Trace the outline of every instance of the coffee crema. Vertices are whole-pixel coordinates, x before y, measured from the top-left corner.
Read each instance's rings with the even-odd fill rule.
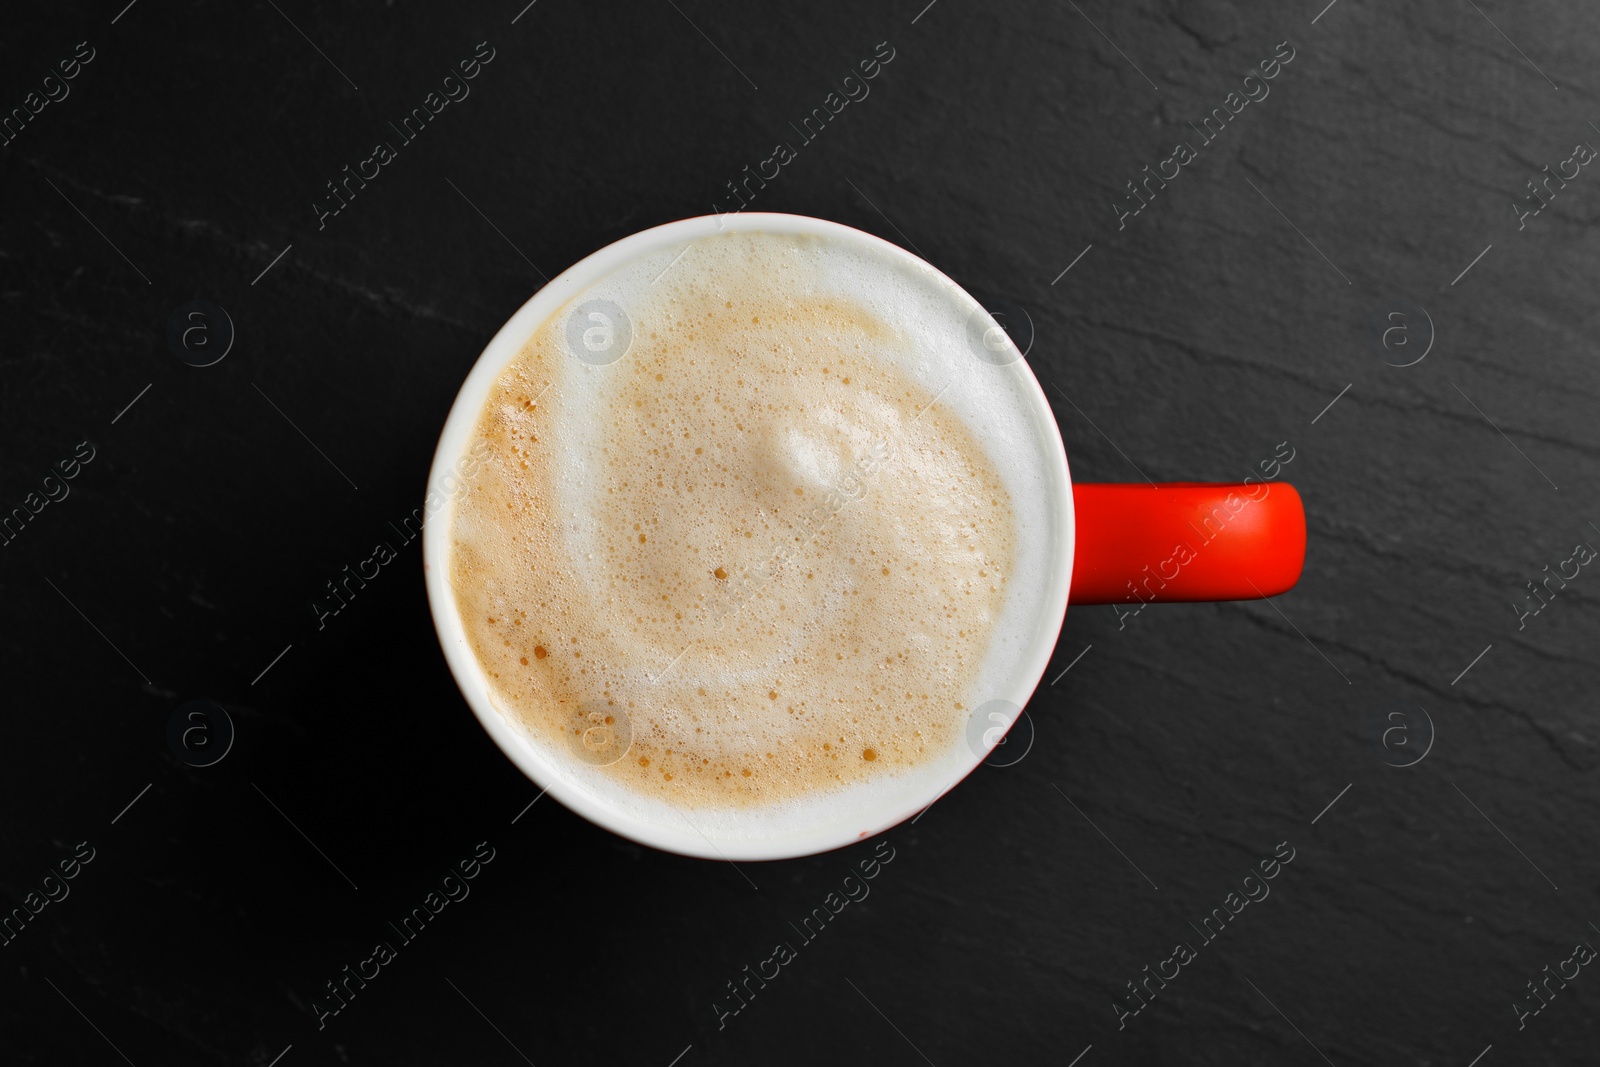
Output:
[[[929,358],[928,335],[963,344],[959,306],[919,335],[924,303],[952,299],[818,238],[743,232],[706,238],[583,293],[545,322],[496,380],[471,439],[489,446],[454,505],[448,573],[470,645],[489,678],[494,703],[559,765],[591,768],[627,793],[690,809],[747,808],[842,790],[950,757],[967,733],[972,706],[991,694],[973,691],[1018,578],[1018,507],[983,438],[1018,405],[997,394],[987,409],[970,407],[995,369],[966,354]],[[588,328],[628,349],[615,363],[591,359],[575,342]],[[927,379],[968,394],[964,419]],[[1028,596],[1014,597],[1017,633],[1028,627]],[[609,310],[592,317],[597,292]]]

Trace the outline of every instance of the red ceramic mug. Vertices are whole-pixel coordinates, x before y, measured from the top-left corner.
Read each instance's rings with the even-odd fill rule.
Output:
[[[1261,472],[1234,484],[1072,485],[1055,414],[1022,355],[992,316],[955,283],[914,254],[841,224],[789,214],[743,213],[681,220],[633,235],[601,249],[556,277],[528,301],[491,340],[464,382],[443,430],[430,474],[423,542],[426,587],[442,649],[464,696],[486,731],[527,776],[556,800],[603,827],[647,845],[712,860],[775,859],[812,854],[852,843],[916,815],[982,762],[1030,698],[1051,660],[1069,604],[1253,598],[1284,592],[1299,578],[1305,545],[1305,521],[1298,493]],[[694,814],[640,803],[620,803],[575,764],[502,712],[494,687],[471,648],[449,580],[451,512],[469,473],[468,451],[479,415],[500,374],[539,328],[560,316],[573,321],[580,302],[629,271],[648,278],[676,265],[694,241],[733,231],[778,234],[836,245],[953,311],[957,338],[965,327],[977,357],[970,372],[1003,376],[1040,472],[1038,522],[1020,533],[1040,561],[1024,638],[1006,647],[989,689],[973,698],[993,697],[971,710],[966,741],[898,778],[874,781],[845,800],[787,802],[780,813],[756,809]]]

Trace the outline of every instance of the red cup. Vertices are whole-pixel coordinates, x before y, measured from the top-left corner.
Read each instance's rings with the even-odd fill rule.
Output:
[[[842,847],[915,817],[984,761],[1039,685],[1052,659],[1068,604],[1247,599],[1271,596],[1293,587],[1302,569],[1306,532],[1301,500],[1291,485],[1253,478],[1234,484],[1073,485],[1055,414],[1020,351],[992,315],[955,283],[911,253],[841,224],[791,215],[745,212],[673,222],[617,241],[564,271],[528,301],[493,338],[462,385],[440,438],[429,479],[428,514],[450,505],[466,480],[460,466],[483,406],[498,377],[537,329],[606,277],[651,255],[670,268],[693,240],[739,231],[797,235],[846,245],[947,298],[968,315],[969,342],[976,342],[974,372],[1010,375],[1019,383],[1016,414],[1032,421],[1042,453],[1046,519],[1019,533],[1038,547],[1037,604],[1023,639],[1008,647],[1006,664],[969,712],[965,739],[925,765],[854,795],[847,803],[800,797],[786,823],[764,823],[754,807],[712,825],[692,824],[678,812],[616,802],[614,794],[597,790],[569,754],[519,726],[514,715],[503,713],[488,674],[471,649],[456,597],[448,581],[451,517],[446,510],[423,526],[423,560],[428,598],[444,655],[472,712],[507,756],[550,796],[596,824],[645,845],[709,859],[733,861],[790,858]],[[621,353],[591,364],[603,368]]]

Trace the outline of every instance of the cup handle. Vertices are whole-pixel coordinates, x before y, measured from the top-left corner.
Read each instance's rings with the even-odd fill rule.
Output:
[[[1069,604],[1102,604],[1161,601],[1206,601],[1254,599],[1281,594],[1296,585],[1303,567],[1306,541],[1305,515],[1300,494],[1288,483],[1258,481],[1241,483],[1073,484],[1076,525],[1075,556],[1069,596]]]

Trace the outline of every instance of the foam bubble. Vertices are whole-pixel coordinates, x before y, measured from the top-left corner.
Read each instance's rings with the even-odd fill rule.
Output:
[[[971,709],[1004,690],[1019,649],[1039,625],[1051,535],[1046,434],[1033,420],[1021,368],[973,358],[966,326],[977,305],[943,279],[878,251],[814,237],[739,233],[710,237],[638,260],[579,295],[542,326],[499,378],[476,427],[489,452],[453,508],[451,578],[468,636],[504,714],[587,788],[624,807],[671,822],[687,811],[719,832],[768,832],[960,771]],[[574,734],[607,715],[628,725],[625,756],[572,760]]]

